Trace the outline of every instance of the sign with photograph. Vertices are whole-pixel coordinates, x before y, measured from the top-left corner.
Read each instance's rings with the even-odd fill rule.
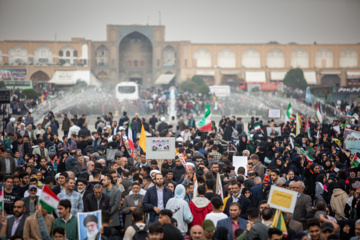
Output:
[[[99,240],[101,239],[100,230],[102,223],[101,214],[101,210],[96,211],[81,213],[77,213],[78,225],[79,240],[91,240],[89,239]]]
[[[296,204],[298,193],[298,192],[279,187],[272,185],[270,191],[268,202],[271,208],[279,209],[279,210],[291,213],[293,213]]]
[[[173,137],[147,137],[146,140],[146,154],[147,159],[174,159],[175,157],[175,138]]]
[[[27,77],[27,69],[0,69],[0,80],[21,79],[26,79]]]
[[[267,136],[269,137],[274,136],[274,137],[279,136],[281,136],[281,127],[268,127],[266,128],[267,132]]]

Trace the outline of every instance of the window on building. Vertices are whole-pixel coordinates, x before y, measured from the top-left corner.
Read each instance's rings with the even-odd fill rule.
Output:
[[[132,67],[132,61],[130,60],[127,61],[127,66],[130,67]]]
[[[134,60],[134,67],[138,67],[138,60]]]
[[[59,51],[59,55],[61,58],[64,54],[63,53],[63,51]]]
[[[66,57],[70,57],[70,51],[66,51]]]
[[[73,55],[75,58],[76,56],[77,58],[78,54],[77,50],[74,50]]]

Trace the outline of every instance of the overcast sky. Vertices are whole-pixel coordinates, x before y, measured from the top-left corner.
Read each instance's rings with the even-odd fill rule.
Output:
[[[84,37],[91,40],[106,40],[106,24],[126,24],[159,25],[159,10],[161,13],[161,23],[166,26],[166,41],[189,40],[196,43],[265,43],[271,41],[277,41],[281,43],[295,42],[300,43],[356,43],[360,43],[360,0],[200,0],[102,0],[0,0],[0,40],[54,40],[56,32],[58,40],[69,40],[73,37]]]

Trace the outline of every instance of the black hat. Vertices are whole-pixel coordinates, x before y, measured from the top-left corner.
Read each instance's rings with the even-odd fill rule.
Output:
[[[77,178],[77,183],[80,182],[81,182],[86,185],[88,184],[88,181],[84,178]]]
[[[87,223],[92,222],[98,223],[98,218],[94,215],[90,215],[86,216],[83,223],[86,228]]]

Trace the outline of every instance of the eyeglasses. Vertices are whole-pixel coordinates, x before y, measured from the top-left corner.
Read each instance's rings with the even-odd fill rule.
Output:
[[[36,192],[37,190],[38,189],[33,189],[35,188],[28,190],[31,192]]]

